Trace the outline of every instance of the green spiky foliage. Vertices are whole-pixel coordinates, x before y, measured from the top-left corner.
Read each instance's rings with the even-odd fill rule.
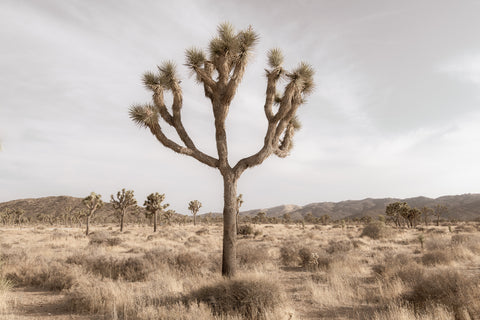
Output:
[[[89,225],[90,219],[96,211],[97,210],[101,208],[104,204],[102,200],[101,199],[101,195],[94,192],[91,192],[89,196],[85,197],[82,201],[83,205],[87,208],[87,211],[85,211],[86,223],[86,235],[90,234],[89,233]]]
[[[144,204],[146,211],[146,216],[149,217],[153,217],[154,231],[155,233],[157,230],[157,219],[158,213],[162,213],[168,206],[169,208],[169,204],[162,204],[162,203],[165,199],[165,194],[160,194],[157,192],[155,193],[151,193],[151,194],[147,196],[147,200],[145,200]]]
[[[134,190],[127,190],[126,191],[124,187],[122,190],[117,192],[116,198],[111,194],[111,203],[116,213],[120,219],[120,232],[123,232],[125,214],[129,208],[135,206],[137,202],[134,196]]]
[[[202,204],[200,201],[196,200],[193,200],[189,202],[189,203],[188,209],[192,212],[193,218],[193,222],[195,226],[196,224],[196,216],[199,210],[202,206]]]
[[[267,52],[268,64],[266,71],[267,82],[265,102],[263,108],[268,122],[263,145],[257,152],[240,160],[235,164],[229,162],[228,153],[226,122],[232,100],[245,73],[246,67],[259,37],[251,26],[238,32],[230,23],[221,23],[217,29],[217,34],[213,37],[205,50],[198,48],[187,49],[185,53],[186,59],[185,65],[203,87],[204,94],[210,102],[214,119],[217,154],[212,156],[200,150],[184,128],[181,115],[183,104],[183,95],[180,85],[180,78],[172,61],[159,65],[157,72],[146,72],[143,78],[144,86],[152,92],[153,103],[131,106],[130,111],[130,118],[140,126],[147,128],[162,145],[178,153],[192,157],[204,164],[219,170],[224,180],[224,225],[222,267],[222,274],[229,277],[234,276],[236,271],[236,247],[237,181],[246,169],[259,165],[272,154],[282,158],[289,155],[293,147],[293,138],[300,125],[296,115],[299,108],[314,88],[314,72],[312,67],[306,63],[302,62],[290,71],[283,67],[284,58],[280,49],[276,48]],[[165,125],[172,127],[178,136],[178,140],[167,137],[164,130]],[[171,106],[167,106],[164,97],[165,93],[171,94],[173,98]]]

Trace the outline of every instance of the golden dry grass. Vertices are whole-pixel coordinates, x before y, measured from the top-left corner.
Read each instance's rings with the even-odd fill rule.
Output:
[[[81,229],[37,227],[0,228],[0,319],[33,319],[15,301],[34,288],[45,294],[55,293],[60,312],[50,315],[56,319],[275,319],[392,319],[409,320],[450,319],[471,320],[480,318],[480,233],[477,226],[461,224],[454,228],[430,227],[419,229],[391,229],[380,238],[362,237],[363,226],[349,226],[338,228],[330,226],[255,225],[256,235],[239,235],[238,248],[239,276],[231,281],[220,277],[222,230],[220,225],[164,226],[155,234],[146,226],[129,226],[126,232],[120,233],[110,226],[94,226],[92,235],[86,238]]]

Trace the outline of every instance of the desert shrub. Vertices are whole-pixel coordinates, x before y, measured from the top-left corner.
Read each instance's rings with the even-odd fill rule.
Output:
[[[422,263],[427,266],[433,266],[441,264],[447,264],[451,263],[454,259],[454,254],[450,251],[452,250],[441,250],[437,249],[425,253],[421,258]]]
[[[116,246],[122,243],[123,241],[121,238],[112,236],[109,234],[105,232],[94,232],[89,235],[90,240],[89,241],[89,245],[101,245],[112,246]]]
[[[462,225],[455,227],[455,233],[462,232],[473,233],[477,232],[477,230],[475,226],[471,225]]]
[[[289,244],[282,246],[280,249],[280,253],[281,263],[286,266],[290,267],[294,267],[299,265],[301,262],[300,256],[298,254],[298,248],[292,244],[288,245]]]
[[[451,237],[451,244],[455,246],[464,244],[469,242],[472,238],[472,236],[471,235],[461,234],[456,234]]]
[[[198,230],[195,232],[197,235],[202,235],[209,234],[209,230],[207,228],[203,228]]]
[[[353,249],[354,246],[350,240],[341,240],[337,241],[330,241],[326,251],[331,254],[336,253],[342,253],[347,252]]]
[[[396,279],[400,279],[406,283],[414,283],[419,276],[423,275],[424,268],[416,263],[412,258],[412,257],[406,254],[395,254],[397,255],[387,254],[383,262],[372,266],[372,270],[375,276],[380,278],[387,282]]]
[[[455,314],[455,319],[464,320],[476,319],[480,312],[480,282],[479,278],[465,275],[451,269],[440,269],[428,273],[424,273],[413,285],[411,291],[404,296],[405,300],[414,305],[416,310],[424,310],[433,304],[439,304],[446,307]]]
[[[443,250],[447,249],[451,247],[451,242],[449,237],[443,236],[432,236],[434,237],[430,237],[425,240],[425,247],[426,249],[431,251],[436,250]]]
[[[255,238],[256,237],[262,235],[262,231],[260,230],[255,230],[253,234]]]
[[[333,260],[330,255],[329,257],[324,253],[312,252],[311,249],[307,247],[302,247],[298,252],[299,258],[300,256],[301,266],[306,269],[313,271],[319,269],[328,269]]]
[[[195,274],[201,272],[202,267],[208,266],[208,262],[205,256],[198,252],[186,251],[188,252],[183,252],[176,255],[174,267],[182,272],[186,272]]]
[[[191,293],[190,299],[205,303],[210,306],[213,313],[220,316],[227,315],[240,315],[242,319],[261,320],[265,319],[267,313],[283,305],[284,301],[284,296],[280,287],[276,283],[261,279],[240,279],[236,280],[223,280],[213,285],[204,287]]]
[[[269,256],[268,249],[264,247],[258,246],[249,245],[244,243],[240,243],[237,247],[237,260],[241,266],[251,266],[260,265],[265,263],[269,261],[270,257]]]
[[[253,235],[255,231],[252,225],[240,225],[237,230],[237,234],[245,236],[249,235]]]
[[[131,282],[142,281],[146,279],[149,273],[153,271],[152,265],[147,261],[141,257],[118,258],[104,255],[88,256],[84,254],[80,254],[78,255],[73,255],[66,259],[67,263],[80,265],[88,271],[100,276],[115,280],[120,279]]]
[[[384,238],[386,237],[388,233],[388,229],[387,228],[383,223],[379,222],[373,222],[364,227],[360,236],[361,237],[368,237],[372,239],[379,239]]]
[[[37,257],[35,259],[27,261],[17,266],[14,271],[6,272],[5,279],[11,282],[15,286],[23,286],[38,287],[46,290],[55,291],[59,291],[70,288],[74,282],[74,277],[70,269],[57,261],[46,262],[43,258]]]

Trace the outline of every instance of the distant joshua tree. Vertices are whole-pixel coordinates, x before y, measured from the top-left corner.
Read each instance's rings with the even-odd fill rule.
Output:
[[[128,190],[126,191],[124,187],[122,190],[117,192],[116,199],[111,194],[111,203],[116,213],[120,218],[120,232],[123,232],[124,222],[124,218],[126,213],[129,208],[136,205],[138,203],[134,197],[134,190]]]
[[[237,184],[240,177],[246,169],[259,165],[272,154],[285,158],[292,150],[294,133],[300,128],[296,115],[297,111],[313,88],[313,78],[314,72],[310,65],[302,62],[295,70],[288,71],[282,67],[283,55],[279,49],[271,49],[268,54],[269,67],[266,71],[267,82],[266,97],[264,107],[266,118],[268,122],[263,146],[254,154],[244,158],[234,165],[229,162],[228,154],[226,122],[230,106],[245,72],[250,55],[259,37],[251,27],[237,33],[231,24],[225,23],[218,26],[218,35],[210,41],[208,59],[203,50],[193,48],[186,51],[186,65],[203,87],[205,95],[211,102],[214,119],[217,155],[211,156],[198,149],[184,127],[181,116],[183,96],[175,64],[170,61],[159,66],[159,74],[145,73],[143,80],[145,85],[153,94],[153,104],[137,105],[130,108],[130,115],[133,121],[142,126],[148,128],[160,143],[178,153],[190,156],[202,163],[219,170],[223,178],[224,194],[222,276],[233,277],[236,272],[236,242]],[[173,128],[181,140],[180,144],[165,136],[164,124]],[[165,105],[164,95],[169,90],[173,98],[171,109]],[[282,80],[286,82],[282,93],[277,91],[277,84]],[[275,103],[279,108],[272,109]]]
[[[188,209],[192,212],[193,216],[193,222],[195,226],[196,224],[196,215],[201,207],[202,207],[202,203],[200,201],[196,200],[193,200],[189,202],[189,204]]]
[[[237,197],[236,201],[237,203],[236,221],[236,229],[238,229],[239,223],[239,218],[240,208],[242,205],[244,201],[243,200],[243,194],[239,194]]]
[[[429,207],[425,206],[420,209],[421,215],[423,219],[425,226],[428,226],[429,222],[429,218],[433,213],[433,209]]]
[[[91,192],[91,194],[85,198],[84,198],[82,202],[87,208],[89,210],[85,212],[86,220],[86,235],[90,234],[89,233],[89,222],[91,217],[92,217],[96,210],[101,208],[104,204],[102,200],[101,199],[101,195],[94,192]]]
[[[165,211],[163,215],[166,224],[169,225],[171,224],[174,216],[176,212],[174,212],[176,211],[171,209],[166,211]]]
[[[434,211],[433,215],[436,216],[437,220],[436,221],[436,225],[439,226],[439,221],[441,216],[445,215],[448,211],[448,207],[444,205],[437,205],[435,206],[434,207]]]
[[[157,216],[159,212],[163,212],[169,205],[170,204],[163,204],[162,206],[162,203],[165,199],[165,194],[160,194],[158,192],[148,195],[147,199],[144,203],[147,212],[146,215],[149,216],[153,216],[154,230],[155,233],[157,230]]]
[[[291,215],[289,213],[285,213],[284,215],[283,213],[282,220],[283,218],[283,223],[287,224],[291,222]]]

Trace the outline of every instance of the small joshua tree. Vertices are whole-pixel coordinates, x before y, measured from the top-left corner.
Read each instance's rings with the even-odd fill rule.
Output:
[[[196,200],[193,200],[189,202],[189,206],[188,209],[192,212],[193,216],[193,222],[195,226],[196,224],[196,215],[201,207],[202,207],[202,203],[200,201]]]
[[[124,222],[124,218],[127,211],[129,207],[135,206],[138,203],[134,197],[134,190],[127,190],[127,191],[123,188],[122,190],[117,192],[116,199],[111,194],[111,203],[116,213],[120,218],[120,232],[123,232]]]
[[[236,228],[238,231],[239,222],[239,218],[240,208],[242,205],[244,201],[243,200],[243,194],[239,194],[237,197],[237,204],[236,221]]]
[[[94,192],[90,192],[92,193],[90,195],[83,199],[82,203],[87,207],[88,211],[85,212],[86,222],[86,235],[90,234],[89,233],[89,225],[90,219],[98,208],[99,210],[103,205],[104,204],[102,200],[101,199],[101,195]]]
[[[153,217],[154,228],[154,232],[158,231],[157,230],[157,218],[158,212],[161,212],[169,206],[169,204],[162,204],[162,203],[165,199],[165,194],[160,194],[158,192],[148,195],[147,199],[144,203],[147,212],[146,215],[152,217]]]
[[[437,220],[436,221],[436,225],[439,226],[439,223],[440,217],[448,212],[448,210],[447,206],[443,205],[437,205],[434,207],[434,211],[433,215],[436,216]]]
[[[222,275],[232,278],[236,272],[236,240],[237,184],[240,177],[246,169],[259,165],[272,154],[282,158],[288,156],[293,146],[293,136],[300,127],[296,114],[308,94],[312,92],[314,72],[310,65],[303,62],[295,69],[288,71],[283,67],[283,55],[279,49],[273,49],[268,52],[268,68],[266,72],[267,84],[264,108],[267,124],[263,145],[257,152],[240,160],[235,164],[229,162],[226,123],[230,106],[245,72],[251,53],[257,42],[259,37],[251,27],[237,32],[228,22],[218,26],[218,35],[211,40],[208,47],[209,56],[202,49],[192,48],[186,51],[186,65],[195,76],[197,81],[203,86],[205,96],[210,100],[213,112],[217,154],[213,156],[206,154],[197,147],[183,125],[181,114],[183,103],[183,95],[175,64],[169,61],[159,66],[159,74],[146,72],[143,79],[145,85],[153,94],[153,103],[131,106],[130,115],[133,121],[149,130],[162,145],[178,153],[189,156],[210,167],[218,169],[223,178],[223,197],[224,201],[223,220],[224,225],[223,234]],[[166,136],[165,125],[173,127],[181,142],[180,144]],[[171,108],[167,107],[164,96],[169,91],[173,97]],[[286,82],[281,93],[277,88],[282,80]],[[274,109],[274,105],[279,107]]]
[[[167,225],[170,225],[175,214],[176,213],[175,210],[174,210],[171,209],[164,212],[163,216]]]
[[[433,213],[433,209],[429,207],[425,206],[420,209],[422,217],[423,217],[424,222],[425,226],[428,226],[429,222],[429,218],[432,214]]]

